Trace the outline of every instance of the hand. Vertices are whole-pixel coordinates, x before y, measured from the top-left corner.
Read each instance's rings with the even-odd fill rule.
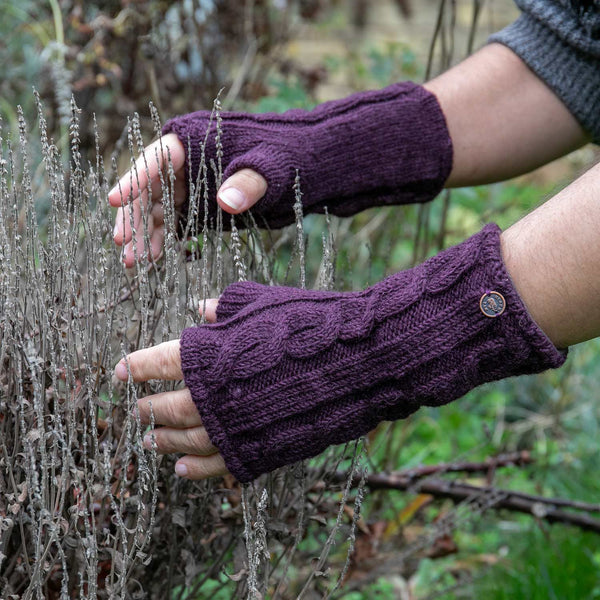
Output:
[[[162,426],[147,433],[144,438],[144,444],[149,449],[154,448],[160,453],[181,453],[186,454],[175,464],[175,471],[179,476],[194,480],[218,476],[228,473],[223,457],[211,442],[187,387],[176,391],[161,393],[139,399],[138,404],[141,422],[146,425],[151,424],[151,413],[155,424]],[[153,347],[134,352],[116,365],[115,374],[118,379],[127,381],[129,375],[126,360],[134,382],[143,382],[151,379],[178,380],[183,379],[179,349],[179,340],[173,340]],[[205,314],[208,322],[216,322],[217,299],[206,300]]]
[[[174,205],[176,213],[185,205],[187,197],[187,188],[185,168],[186,155],[185,148],[175,133],[170,133],[148,146],[137,160],[134,169],[124,175],[108,195],[110,205],[117,208],[114,231],[114,241],[119,246],[123,246],[123,261],[127,267],[133,266],[135,260],[132,230],[132,219],[136,237],[135,241],[138,256],[143,255],[144,240],[142,209],[148,210],[148,233],[150,244],[151,259],[156,259],[161,255],[164,238],[164,216],[160,173],[166,168],[170,156],[175,176]],[[222,209],[231,214],[237,214],[249,209],[266,193],[267,185],[266,180],[256,172],[249,169],[242,169],[227,179],[218,191],[217,200]],[[147,206],[151,196],[152,207]]]

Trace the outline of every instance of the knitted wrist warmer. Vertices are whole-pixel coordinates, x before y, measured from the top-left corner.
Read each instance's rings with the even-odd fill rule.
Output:
[[[563,364],[567,352],[558,351],[529,315],[512,284],[501,258],[499,228],[490,224],[472,238],[437,255],[416,268],[398,273],[360,293],[333,293],[264,286],[252,282],[229,285],[219,302],[217,323],[184,330],[181,339],[181,359],[184,376],[212,442],[222,454],[230,471],[243,482],[283,465],[318,454],[329,445],[346,442],[368,432],[381,421],[406,417],[423,405],[441,405],[459,397],[480,384],[518,374],[534,373]]]
[[[406,81],[378,91],[362,92],[341,100],[327,102],[310,111],[295,109],[279,114],[222,113],[222,161],[225,179],[242,168],[251,168],[263,175],[268,183],[267,193],[253,209],[258,225],[281,227],[294,221],[294,182],[297,169],[300,175],[304,213],[328,211],[338,216],[348,216],[371,206],[429,201],[440,192],[450,172],[452,164],[452,147],[444,116],[435,96],[420,86]],[[174,118],[165,124],[162,133],[175,132],[186,148],[188,158],[186,180],[196,181],[201,158],[201,147],[209,127],[206,152],[207,160],[215,156],[216,123],[210,123],[210,112],[202,111]],[[213,221],[217,210],[213,179],[209,207],[209,221]]]

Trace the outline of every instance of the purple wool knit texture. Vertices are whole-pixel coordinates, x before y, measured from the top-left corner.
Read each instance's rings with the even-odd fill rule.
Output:
[[[221,296],[217,311],[217,323],[186,329],[181,336],[181,361],[185,379],[212,442],[220,450],[231,473],[244,483],[263,473],[315,455],[331,445],[346,442],[367,433],[381,421],[405,418],[423,405],[436,406],[450,402],[483,383],[515,375],[533,373],[562,365],[567,352],[559,351],[533,321],[512,284],[501,257],[499,227],[491,225],[459,245],[446,250],[417,267],[396,274],[361,292],[318,292],[246,282],[231,284]],[[493,318],[484,315],[479,304],[483,294],[501,293],[507,305],[503,313]]]
[[[404,81],[381,90],[357,93],[344,99],[327,102],[310,111],[293,109],[281,114],[222,113],[222,161],[225,179],[241,168],[251,168],[264,176],[268,183],[268,192],[252,210],[259,226],[280,227],[294,222],[294,180],[299,171],[305,213],[328,211],[338,216],[348,216],[373,206],[424,202],[432,199],[441,191],[452,167],[452,146],[445,119],[436,97],[419,85]],[[187,150],[186,181],[196,182],[202,155],[202,145],[207,139],[206,154],[207,165],[216,155],[216,122],[210,120],[210,112],[202,111],[173,118],[164,125],[163,133],[175,132]],[[217,209],[214,175],[209,168],[210,182],[209,223],[213,226]],[[203,223],[203,207],[199,207],[199,222]]]

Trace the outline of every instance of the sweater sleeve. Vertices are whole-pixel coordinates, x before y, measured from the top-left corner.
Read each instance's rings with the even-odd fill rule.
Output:
[[[596,143],[600,143],[600,0],[515,0],[522,12],[521,16],[512,24],[490,37],[489,41],[504,44],[514,52],[553,90]]]

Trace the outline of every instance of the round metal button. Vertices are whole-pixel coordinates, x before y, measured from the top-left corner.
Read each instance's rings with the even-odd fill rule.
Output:
[[[506,301],[501,293],[494,291],[484,293],[480,300],[480,308],[483,314],[488,317],[493,318],[500,316],[504,311],[506,307]]]

